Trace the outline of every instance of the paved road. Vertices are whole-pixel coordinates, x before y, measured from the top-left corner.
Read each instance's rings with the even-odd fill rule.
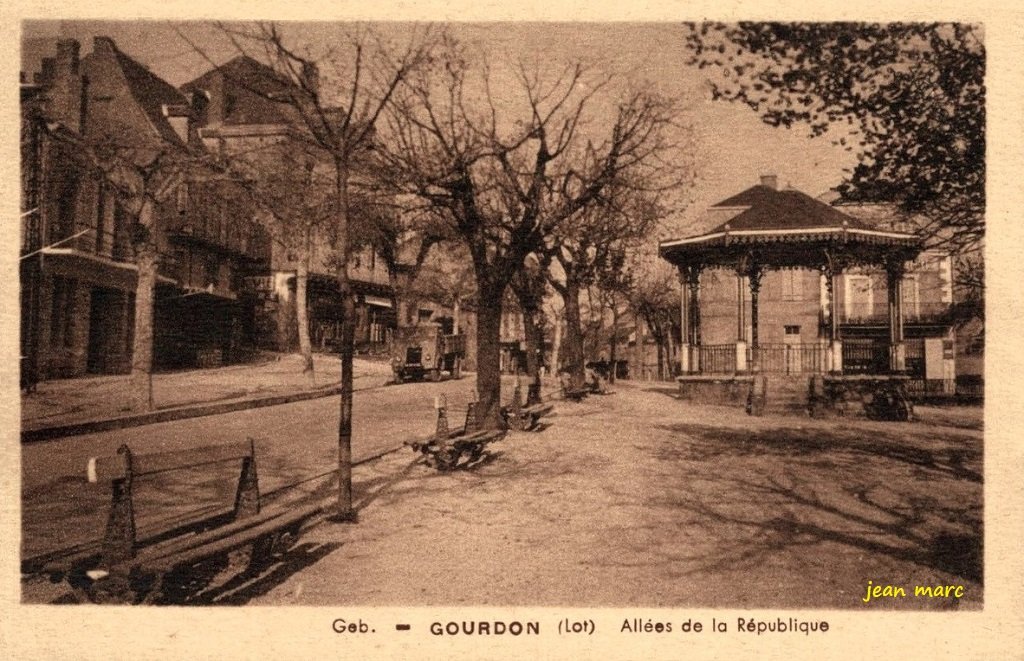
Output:
[[[255,437],[261,492],[266,493],[329,471],[336,466],[339,397],[328,398],[74,437],[27,445],[22,448],[23,558],[101,538],[109,502],[109,487],[88,484],[83,476],[88,457],[112,454],[124,442],[139,453],[196,447]],[[409,440],[429,435],[434,429],[434,396],[444,392],[448,398],[453,427],[461,424],[475,386],[475,379],[467,378],[454,382],[404,384],[356,392],[354,400],[353,456],[356,462]],[[137,522],[143,530],[169,516],[198,508],[232,503],[238,466],[226,465],[220,469],[196,471],[194,475],[178,473],[137,480],[135,492]],[[328,487],[313,482],[303,488]],[[362,379],[359,387],[367,387],[369,379]],[[358,497],[359,474],[354,479]]]

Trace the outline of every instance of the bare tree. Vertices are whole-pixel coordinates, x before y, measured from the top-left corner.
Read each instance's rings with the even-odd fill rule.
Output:
[[[627,292],[627,297],[638,321],[636,332],[637,351],[641,361],[646,352],[642,344],[643,333],[639,325],[640,320],[647,326],[656,343],[658,379],[670,377],[671,368],[669,363],[674,339],[680,336],[679,320],[679,282],[674,270],[663,260],[652,259],[650,246],[644,246],[630,256],[627,268],[630,274]]]
[[[585,208],[564,224],[553,238],[553,256],[560,269],[550,275],[551,285],[563,299],[566,325],[565,346],[566,361],[573,387],[581,387],[584,380],[585,359],[584,350],[584,332],[580,309],[580,295],[583,290],[595,286],[609,290],[623,286],[627,250],[647,239],[659,220],[667,213],[658,200],[659,191],[650,189],[651,181],[643,185],[625,181],[609,187],[598,203]],[[599,310],[599,297],[591,294],[589,301],[592,310]],[[595,321],[599,329],[603,324],[603,313]]]
[[[366,28],[354,28],[335,40],[330,51],[319,57],[306,48],[291,41],[278,25],[270,22],[241,26],[220,24],[220,31],[242,55],[255,55],[287,83],[270,95],[274,100],[287,104],[293,111],[296,135],[324,153],[332,174],[331,203],[338,268],[337,277],[341,308],[341,396],[338,439],[339,453],[339,488],[336,521],[355,521],[356,513],[352,506],[351,463],[352,399],[355,305],[348,269],[353,239],[351,234],[354,212],[353,184],[359,173],[359,164],[368,160],[368,154],[374,147],[378,119],[403,81],[427,60],[430,49],[429,35],[415,35],[404,48],[393,49],[378,35]]]
[[[332,212],[331,202],[332,178],[323,169],[324,154],[307,143],[284,134],[254,149],[243,149],[220,154],[219,162],[226,178],[241,185],[255,207],[258,219],[290,263],[294,264],[296,273],[295,319],[300,354],[303,361],[303,370],[311,385],[315,384],[308,306],[308,282],[314,256],[323,256],[323,249],[330,245]]]
[[[132,356],[130,379],[131,410],[152,410],[154,406],[152,380],[154,345],[154,304],[159,261],[160,237],[165,230],[158,210],[186,180],[199,174],[200,159],[183,146],[160,140],[139,138],[130,145],[120,133],[98,131],[89,136],[87,147],[106,182],[116,190],[131,221],[130,237],[137,269]]]
[[[550,267],[551,257],[549,250],[539,255],[535,253],[528,256],[523,268],[516,272],[511,279],[509,287],[514,295],[519,308],[523,316],[524,336],[526,348],[526,372],[538,389],[541,382],[540,371],[543,358],[545,318],[543,304],[547,289],[548,271]]]
[[[417,72],[394,98],[387,122],[388,138],[382,160],[395,186],[439,213],[470,250],[480,302],[477,333],[477,391],[483,424],[500,427],[500,301],[514,274],[522,268],[527,255],[542,248],[546,237],[577,212],[598,200],[605,189],[626,170],[654,166],[654,157],[665,144],[664,130],[672,121],[672,104],[643,91],[625,94],[611,108],[607,105],[610,76],[593,74],[582,63],[571,63],[546,77],[522,64],[501,76],[491,69],[485,57],[467,53],[450,37],[445,40],[445,48],[429,71]]]

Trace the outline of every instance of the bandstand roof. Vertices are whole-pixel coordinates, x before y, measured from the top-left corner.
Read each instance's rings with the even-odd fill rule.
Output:
[[[766,185],[757,185],[712,206],[708,211],[709,222],[720,221],[704,234],[659,242],[659,253],[665,259],[679,266],[690,265],[706,267],[737,265],[742,260],[753,261],[768,267],[820,267],[827,254],[848,264],[880,264],[894,259],[911,260],[921,251],[921,240],[917,235],[875,228],[861,220],[799,191],[789,189],[781,191]]]

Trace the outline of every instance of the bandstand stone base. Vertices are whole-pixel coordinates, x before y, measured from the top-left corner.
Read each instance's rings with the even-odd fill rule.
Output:
[[[913,418],[913,409],[908,396],[906,385],[908,377],[896,374],[892,375],[816,375],[811,382],[809,409],[813,417],[848,416],[864,416],[874,419],[904,421]]]
[[[677,378],[680,399],[692,403],[744,407],[751,415],[761,415],[769,410],[775,412],[790,412],[798,410],[817,418],[830,417],[855,416],[883,420],[905,421],[913,418],[913,407],[907,395],[906,384],[908,377],[901,375],[814,375],[809,377],[809,390],[805,396],[800,394],[800,406],[784,400],[787,393],[780,390],[784,385],[776,384],[776,394],[770,395],[772,378],[765,375],[684,375]]]
[[[747,405],[754,378],[748,375],[684,375],[677,378],[680,399],[701,404],[714,404],[743,407]]]

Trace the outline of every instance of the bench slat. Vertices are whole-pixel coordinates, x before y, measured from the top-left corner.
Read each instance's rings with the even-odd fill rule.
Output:
[[[195,467],[249,457],[252,453],[252,445],[249,440],[216,445],[147,454],[132,454],[132,471],[135,477],[174,470]],[[87,478],[90,483],[98,483],[122,479],[126,477],[127,467],[124,455],[91,457],[87,465]]]
[[[224,529],[219,528],[191,539],[189,545],[158,557],[149,559],[144,565],[149,569],[166,572],[187,564],[241,547],[253,542],[259,538],[313,517],[323,509],[323,504],[314,504],[300,508],[283,510],[268,520],[260,516],[254,518],[258,524],[229,535],[216,534]]]
[[[124,562],[122,566],[130,567],[146,565],[160,558],[208,541],[232,536],[285,516],[294,509],[281,505],[262,509],[258,515],[244,518],[200,532],[175,537],[165,541],[142,548],[134,557]]]

